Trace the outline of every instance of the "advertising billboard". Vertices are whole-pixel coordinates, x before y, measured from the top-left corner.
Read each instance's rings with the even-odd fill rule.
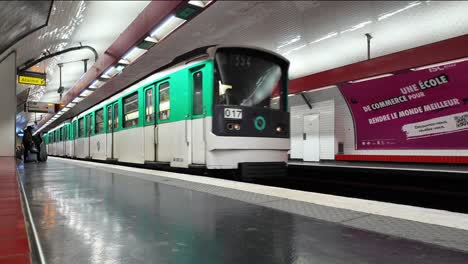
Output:
[[[379,149],[383,150],[398,149],[468,149],[468,62],[461,62],[427,69],[403,73],[383,78],[341,85],[339,88],[347,103],[353,117],[355,132],[355,148],[361,150]]]

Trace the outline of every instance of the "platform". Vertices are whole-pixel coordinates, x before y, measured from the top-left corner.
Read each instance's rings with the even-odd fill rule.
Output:
[[[468,217],[461,214],[338,197],[246,183],[175,173],[55,158],[50,158],[46,164],[26,164],[20,171],[45,255],[48,263],[293,263],[297,264],[308,263],[468,263]]]
[[[16,162],[15,158],[9,157],[0,157],[0,263],[19,264],[23,264],[30,263],[30,253],[27,234],[25,225],[25,221],[21,203],[21,196],[18,184],[16,169]]]

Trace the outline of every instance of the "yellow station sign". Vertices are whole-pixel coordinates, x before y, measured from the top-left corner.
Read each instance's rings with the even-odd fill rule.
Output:
[[[18,74],[18,83],[24,84],[37,85],[42,86],[46,86],[46,78],[45,74],[41,74],[30,72],[26,72]]]

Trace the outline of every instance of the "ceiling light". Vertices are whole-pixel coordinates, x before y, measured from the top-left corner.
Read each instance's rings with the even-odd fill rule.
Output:
[[[468,59],[468,57],[467,57],[459,59],[453,60],[452,60],[440,63],[433,64],[419,67],[411,69],[412,71],[416,71],[426,69],[433,68],[437,68],[437,67],[446,65],[455,64],[460,62],[467,61]]]
[[[384,74],[370,77],[357,80],[349,81],[349,83],[357,83],[370,80],[383,78],[386,77],[395,75],[390,73],[388,74]]]
[[[77,97],[71,102],[76,103],[77,103],[83,100],[83,98],[79,97]]]
[[[110,78],[117,74],[117,73],[114,66],[112,66],[108,68],[101,76],[101,77],[106,78]]]
[[[303,48],[307,46],[305,43],[304,45],[302,45],[298,47],[294,48],[283,53],[283,55],[287,55],[291,53],[292,52],[296,51]]]
[[[279,49],[280,49],[284,47],[294,43],[300,40],[301,40],[301,36],[299,36],[301,35],[297,36],[290,40],[285,42],[276,48]]]
[[[415,2],[413,2],[402,8],[392,12],[381,15],[378,17],[378,21],[388,18],[392,16],[408,9],[421,4],[420,0]]]
[[[122,58],[122,60],[127,61],[125,62],[131,63],[133,62],[145,53],[146,53],[147,50],[138,48],[139,47],[133,47],[132,49],[125,54]]]
[[[76,105],[76,103],[70,102],[66,107],[72,108],[72,107]]]
[[[79,96],[81,97],[85,97],[91,95],[93,92],[93,90],[88,89],[84,89],[80,94]]]
[[[367,25],[372,23],[372,21],[366,21],[364,22],[363,22],[351,27],[348,29],[344,30],[339,33],[343,34],[341,33],[351,32],[364,27]]]
[[[171,16],[164,21],[164,22],[159,25],[150,33],[150,37],[153,37],[160,41],[161,40],[172,32],[184,23],[186,20],[179,18],[174,15],[171,15]]]
[[[93,89],[94,88],[98,88],[102,86],[105,82],[101,79],[99,79],[94,81],[90,84],[89,88]]]
[[[330,38],[338,35],[338,33],[337,32],[334,32],[330,33],[323,37],[315,40],[309,43],[311,44],[319,42]]]

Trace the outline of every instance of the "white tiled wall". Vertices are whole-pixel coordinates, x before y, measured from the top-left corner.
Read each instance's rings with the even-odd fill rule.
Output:
[[[338,153],[338,145],[341,141],[344,145],[344,154],[379,155],[394,155],[435,156],[468,156],[468,150],[355,150],[355,141],[354,126],[352,116],[344,99],[337,87],[327,89],[309,92],[307,96],[315,107],[315,111],[320,113],[320,136],[324,138],[324,148],[321,147],[321,159],[334,159],[334,154]],[[297,112],[308,108],[299,94],[290,98],[291,116]],[[298,124],[291,122],[291,129],[292,132],[302,129],[302,124]],[[327,106],[334,105],[334,109],[330,110]],[[324,128],[322,132],[322,122]],[[292,126],[300,126],[297,128]]]
[[[333,159],[336,152],[335,135],[335,123],[334,119],[335,113],[334,100],[326,100],[319,102],[311,102],[312,107],[311,109],[305,104],[299,104],[295,106],[291,106],[291,158],[296,159],[302,159],[303,157],[302,147],[303,137],[303,116],[311,114],[319,114],[320,155],[320,159],[324,160],[329,159]]]
[[[13,53],[4,58],[0,58],[0,81],[1,79],[0,91],[0,156],[14,156],[15,150],[15,124],[16,102],[16,95],[15,91],[16,81],[16,54]]]

